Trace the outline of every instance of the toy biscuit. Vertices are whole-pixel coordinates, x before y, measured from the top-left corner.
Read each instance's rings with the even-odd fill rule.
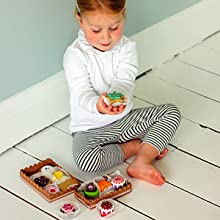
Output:
[[[60,190],[64,191],[64,190],[68,189],[68,187],[72,186],[70,185],[79,184],[73,179],[69,179],[59,184],[58,185],[60,189]]]
[[[110,105],[117,106],[121,104],[125,104],[125,97],[122,93],[118,93],[114,91],[113,93],[108,93],[104,98],[104,102],[108,105]]]

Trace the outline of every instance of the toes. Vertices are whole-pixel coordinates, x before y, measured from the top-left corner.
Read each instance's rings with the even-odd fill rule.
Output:
[[[158,179],[159,185],[161,185],[165,183],[165,177],[164,176],[160,176]]]
[[[156,159],[159,160],[165,157],[168,152],[168,148],[164,148],[164,150],[160,153],[161,154],[157,156]]]
[[[157,185],[161,185],[165,183],[165,178],[163,177],[158,177],[160,178],[156,179],[154,184]]]
[[[165,149],[161,152],[166,155],[168,152],[168,148],[163,148]]]
[[[161,185],[165,183],[165,178],[156,168],[149,164],[144,166],[145,167],[139,166],[135,166],[134,164],[129,166],[128,165],[127,172],[129,176],[144,180],[152,184],[160,186]]]
[[[156,185],[161,185],[165,183],[165,178],[162,174],[158,173],[154,173],[151,177],[153,177],[151,179],[151,183],[155,184]]]
[[[160,155],[156,157],[156,160],[160,160],[165,157],[165,155],[161,153]]]

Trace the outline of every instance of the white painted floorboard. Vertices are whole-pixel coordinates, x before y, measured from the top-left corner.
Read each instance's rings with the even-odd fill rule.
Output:
[[[42,211],[35,208],[30,204],[27,203],[27,202],[15,197],[15,196],[4,190],[0,188],[1,208],[1,219],[8,220],[25,220],[32,219],[34,215],[35,219],[45,220],[52,219],[54,219],[53,218],[43,212]]]
[[[220,111],[220,104],[204,97],[179,87],[173,84],[160,79],[154,75],[153,71],[149,73],[140,80],[136,82],[135,96],[154,104],[174,103],[178,106],[181,112],[183,117],[198,123],[212,128],[220,131],[220,121],[218,121],[218,115]]]
[[[5,166],[5,171],[2,176],[1,186],[8,189],[15,194],[30,202],[37,210],[41,209],[48,213],[48,220],[50,217],[59,219],[59,217],[55,208],[60,202],[65,201],[72,201],[77,202],[73,195],[73,194],[60,199],[57,201],[49,203],[30,187],[20,179],[19,172],[20,169],[35,163],[38,163],[39,161],[24,153],[16,149],[12,149],[5,154],[1,156],[0,161],[0,166],[3,167]],[[149,220],[146,217],[124,206],[117,215],[113,216],[111,219],[119,220],[124,217],[131,220],[136,218],[140,219],[144,219]],[[80,214],[74,219],[99,219],[99,214],[96,209],[90,210],[85,207],[85,206],[78,202],[80,206]],[[72,170],[76,171],[72,165],[70,171],[72,174],[76,174]],[[6,167],[5,164],[9,161],[14,161]],[[24,211],[24,219],[28,219]],[[81,179],[84,177],[85,180],[85,176],[81,174]],[[33,219],[41,219],[36,216]],[[62,161],[67,159],[63,157]],[[59,163],[59,161],[54,159],[55,161]],[[63,166],[64,169],[68,169],[67,168]],[[68,162],[70,166],[70,161],[68,161]],[[67,151],[65,157],[68,153]],[[45,157],[41,159],[46,159]],[[17,209],[17,207],[14,208]]]
[[[220,64],[219,59],[220,61],[220,52],[216,51],[213,49],[208,48],[200,46],[196,46],[196,47],[189,50],[179,57],[178,56],[178,60],[180,60],[186,63],[194,66],[199,68],[210,72],[211,73],[218,75],[220,75]]]
[[[189,65],[181,62],[177,60],[173,60],[168,63],[162,65],[157,69],[155,70],[153,74],[159,78],[163,80],[167,81],[175,85],[203,96],[207,97],[216,101],[220,103],[220,75],[215,75],[208,72]]]
[[[182,213],[186,211],[188,212],[178,219],[184,219],[193,215],[198,218],[201,214],[200,207],[203,207],[202,211],[204,218],[200,219],[205,219],[213,212],[213,219],[215,219],[218,213],[218,208],[210,204],[209,203],[183,191],[167,183],[162,187],[156,187],[144,182],[140,187],[137,181],[128,177],[126,173],[127,164],[123,164],[115,168],[121,171],[133,184],[134,191],[131,193],[120,198],[119,200],[132,207],[154,218],[162,219],[162,215],[167,219],[176,219],[174,218],[170,218],[170,211],[167,206],[167,211],[159,214],[157,204],[159,201],[158,208],[163,208],[164,204],[168,204],[169,200],[169,206],[175,206],[177,211]],[[97,175],[105,174],[104,173],[86,174],[77,169],[72,159],[71,152],[71,146],[72,138],[69,134],[63,133],[59,130],[55,128],[49,128],[42,132],[36,135],[30,139],[22,143],[19,148],[41,159],[44,159],[52,155],[52,158],[68,170],[79,179],[85,181]],[[196,168],[187,173],[188,169],[184,169],[184,165],[181,167],[178,163],[179,158],[174,156],[175,151],[168,155],[164,160],[158,161],[156,165],[158,167],[163,167],[163,171],[167,174],[167,180],[173,184],[177,184],[180,183],[180,188],[181,186],[182,179],[187,186],[188,183],[188,191],[197,191],[194,193],[201,193],[200,197],[204,196],[207,199],[212,199],[216,196],[209,193],[205,186],[209,182],[207,181],[204,186],[198,187],[199,182],[204,176],[200,161],[191,162],[192,158],[186,161]],[[186,205],[184,206],[175,204],[177,200],[185,201]],[[173,192],[174,199],[170,201],[169,192]],[[134,206],[136,203],[138,199],[141,203],[137,206]],[[207,179],[215,177],[217,180],[214,172],[213,176],[208,176]],[[152,197],[158,197],[158,202],[156,199],[152,201]],[[173,161],[169,161],[172,160],[171,154],[174,157]],[[197,173],[197,176],[191,176],[195,173]],[[219,186],[216,182],[215,188]],[[182,157],[181,163],[185,160]],[[164,203],[160,203],[161,200],[164,200]],[[140,193],[135,193],[136,189]],[[215,200],[218,200],[217,194]],[[211,175],[209,172],[207,175]],[[184,176],[180,175],[184,173]],[[215,184],[215,180],[212,182]],[[144,195],[146,192],[146,198]],[[143,210],[143,204],[145,208]],[[46,151],[42,149],[47,149]],[[175,172],[172,171],[173,168]]]
[[[202,46],[212,49],[216,51],[220,52],[220,32],[218,32],[218,33],[208,39],[207,39],[200,45]]]

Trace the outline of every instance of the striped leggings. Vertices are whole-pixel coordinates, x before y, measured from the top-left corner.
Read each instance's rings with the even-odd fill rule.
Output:
[[[135,109],[121,119],[104,127],[77,132],[73,134],[73,154],[76,164],[82,171],[91,172],[106,170],[123,162],[124,156],[119,144],[134,139],[140,139],[142,142],[151,144],[161,152],[162,152],[174,134],[180,122],[180,113],[176,106],[169,104],[154,106],[145,108]]]

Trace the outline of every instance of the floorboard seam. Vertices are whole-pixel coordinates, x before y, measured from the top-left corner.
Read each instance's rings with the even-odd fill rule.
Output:
[[[42,160],[35,156],[23,150],[18,147],[14,147],[15,149],[33,158],[39,161],[43,161]],[[25,146],[24,145],[24,147],[25,147]]]
[[[47,212],[41,208],[37,206],[25,199],[11,191],[4,187],[0,185],[0,188],[5,191],[16,197],[21,200],[28,204],[44,213],[57,220],[58,220],[60,219]]]
[[[214,33],[212,33],[203,39],[202,42],[204,42],[209,39],[213,37],[219,33],[220,33],[220,30],[215,31]]]
[[[204,95],[200,93],[184,87],[179,85],[179,84],[173,82],[160,77],[161,76],[157,76],[156,74],[156,77],[162,81],[170,84],[175,86],[179,88],[187,91],[200,96],[206,98],[210,100],[218,103],[219,104],[220,104],[220,100],[217,100],[206,95]]]
[[[214,129],[210,127],[200,124],[200,127],[204,129],[208,129],[216,133],[220,134],[220,131]]]
[[[69,133],[63,129],[59,127],[58,127],[55,125],[50,126],[68,135],[72,136],[71,133]]]
[[[151,69],[144,71],[144,72],[137,76],[135,80],[137,80],[146,75],[147,73],[152,71],[152,69]]]
[[[217,53],[220,53],[220,50],[213,48],[207,45],[199,45],[202,47],[213,51]]]
[[[189,118],[182,116],[180,117],[184,119],[185,119],[193,123],[198,125],[203,128],[208,129],[212,131],[220,134],[220,131],[219,131],[215,129],[199,123],[199,122],[193,120]],[[144,99],[135,95],[134,98],[135,98],[144,102],[145,102],[154,106],[158,104],[155,104]],[[219,102],[220,104],[220,101]]]
[[[185,61],[180,59],[182,58],[181,57],[176,59],[178,60],[178,61],[185,64],[200,70],[210,73],[218,77],[220,77],[220,74],[218,73],[216,73],[214,72],[203,68],[193,64]]]
[[[156,220],[156,219],[138,210],[122,202],[117,199],[115,199],[116,201],[131,209],[139,213],[140,214],[141,214],[146,217],[150,218],[152,220]]]
[[[191,195],[192,195],[202,200],[215,206],[219,208],[220,208],[220,205],[217,204],[208,200],[193,193],[189,191],[174,184],[168,181],[166,181],[166,183],[172,185],[172,186],[181,190],[185,192],[190,194]]]
[[[184,153],[197,159],[209,164],[210,165],[211,165],[215,167],[220,168],[220,166],[216,164],[206,160],[193,154],[182,149],[172,144],[168,144],[171,146],[177,150],[178,150]]]

